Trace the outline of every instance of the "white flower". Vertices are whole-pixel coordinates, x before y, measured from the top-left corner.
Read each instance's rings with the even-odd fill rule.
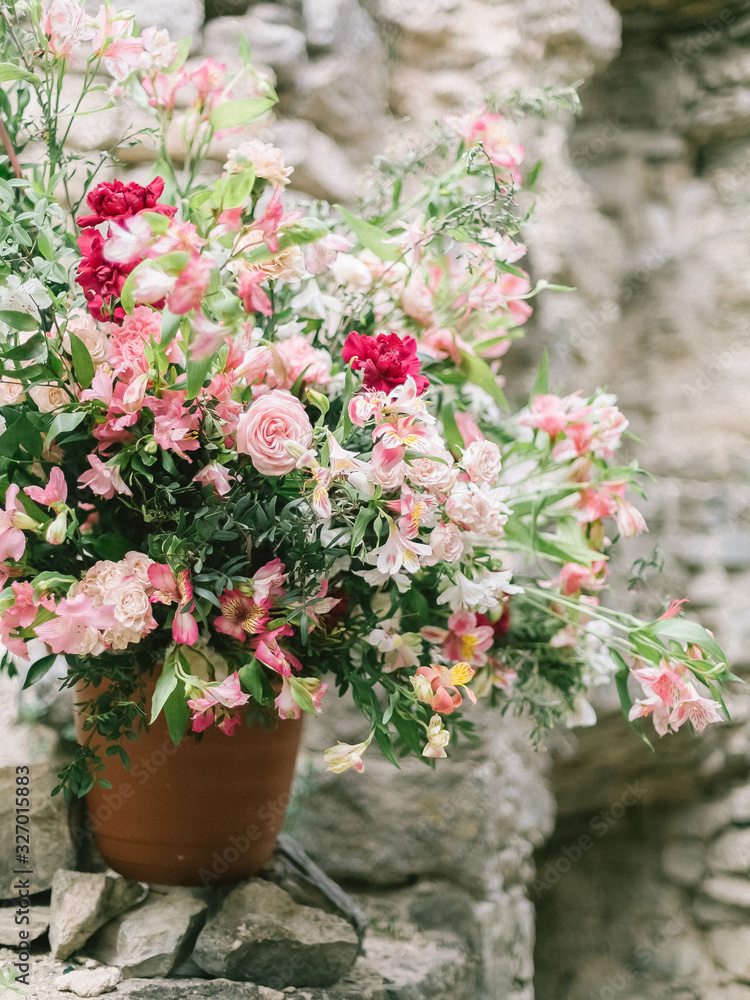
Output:
[[[40,320],[40,314],[39,310],[50,306],[52,300],[47,290],[40,280],[34,277],[27,279],[24,283],[18,275],[11,275],[6,278],[6,283],[4,287],[0,287],[0,310],[4,310],[21,312]],[[0,335],[7,336],[10,328],[4,323],[0,323]]]
[[[483,569],[471,581],[462,572],[457,573],[454,584],[446,588],[437,598],[438,605],[448,603],[452,611],[464,609],[485,613],[498,607],[504,594],[522,593],[524,589],[510,583],[512,571],[493,572]]]

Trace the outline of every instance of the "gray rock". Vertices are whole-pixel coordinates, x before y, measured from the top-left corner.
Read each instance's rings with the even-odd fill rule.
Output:
[[[99,961],[120,968],[124,978],[164,976],[187,958],[204,921],[207,904],[187,888],[176,888],[164,891],[152,889],[144,902],[106,925],[89,944],[88,952]]]
[[[274,883],[288,893],[299,904],[324,910],[342,917],[353,926],[361,943],[368,926],[368,919],[361,907],[315,864],[293,837],[282,832],[278,839],[277,848],[268,865],[259,873],[259,877]]]
[[[731,820],[737,823],[750,823],[750,784],[734,788],[730,798],[731,808]]]
[[[286,892],[277,886],[259,879],[251,879],[232,890],[225,898],[218,912],[210,917],[199,936],[192,958],[208,973],[241,981],[250,981],[282,989],[289,986],[328,986],[334,983],[351,968],[357,956],[359,943],[356,933],[346,920],[313,907],[301,906]]]
[[[710,846],[707,859],[709,868],[713,871],[742,873],[750,871],[750,829],[729,829],[724,833]]]
[[[274,127],[273,142],[284,151],[286,163],[295,169],[291,179],[294,187],[314,197],[336,202],[352,202],[356,196],[358,173],[346,152],[332,139],[306,120],[282,119]]]
[[[29,782],[22,787],[31,789],[30,822],[31,892],[39,892],[50,888],[55,869],[74,865],[75,855],[67,822],[67,809],[62,795],[51,797],[50,793],[58,783],[57,773],[67,760],[59,755],[57,733],[50,728],[36,724],[15,724],[9,721],[0,728],[0,826],[4,833],[0,840],[0,899],[17,898],[13,885],[20,876],[15,871],[25,866],[18,863],[15,838],[9,834],[15,827],[16,768],[21,765],[30,767]],[[2,697],[6,696],[8,686],[3,684]]]
[[[724,905],[740,907],[744,909],[750,908],[750,880],[737,877],[720,876],[704,880],[701,890],[711,899]]]
[[[750,980],[750,927],[722,927],[710,931],[709,939],[713,953],[720,964],[739,979]]]
[[[307,61],[305,36],[292,26],[261,15],[254,9],[240,18],[220,17],[207,23],[204,32],[204,47],[214,58],[218,58],[230,65],[239,65],[238,36],[243,34],[249,45],[254,65],[259,68],[272,68],[280,85],[287,85],[292,82],[300,66]]]
[[[42,936],[49,928],[50,906],[32,906],[28,909],[29,923],[21,925],[16,923],[16,908],[12,907],[0,909],[0,945],[16,947],[19,941],[19,933],[20,926],[29,932],[29,941],[33,941]]]
[[[239,983],[225,979],[206,980],[193,978],[179,981],[162,979],[132,979],[120,984],[116,992],[116,998],[122,997],[131,1000],[197,1000],[254,1000],[290,1000],[285,993],[252,983]]]
[[[703,875],[706,865],[706,848],[700,840],[676,840],[666,844],[662,852],[661,862],[664,873],[671,881],[683,886],[692,886],[698,884]]]
[[[83,998],[96,997],[102,994],[112,992],[121,979],[121,972],[118,968],[99,967],[101,968],[77,970],[58,977],[55,981],[55,988],[62,992],[69,991]]]
[[[112,871],[91,874],[60,869],[53,875],[50,920],[50,944],[53,958],[65,959],[81,948],[96,931],[114,917],[126,911],[143,898],[145,890],[143,884],[128,880]]]

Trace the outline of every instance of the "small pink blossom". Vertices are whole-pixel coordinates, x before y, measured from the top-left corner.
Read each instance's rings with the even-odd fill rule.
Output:
[[[48,39],[48,48],[52,55],[60,59],[70,58],[78,44],[82,41],[90,39],[94,36],[94,30],[91,26],[84,7],[78,0],[52,0],[42,4],[40,27]]]
[[[112,499],[117,493],[132,497],[132,492],[123,480],[118,465],[105,464],[94,454],[88,454],[88,460],[91,467],[89,471],[82,474],[77,480],[83,487],[88,486],[96,494],[106,499]]]
[[[94,607],[86,594],[79,594],[74,597],[62,599],[54,609],[56,617],[52,620],[36,626],[35,634],[46,643],[55,654],[64,653],[74,655],[95,655],[103,651],[105,647],[100,631],[117,625],[113,606]]]
[[[192,613],[194,609],[193,591],[189,572],[186,568],[174,573],[168,565],[152,562],[148,568],[148,579],[154,589],[150,597],[151,603],[159,603],[169,606],[173,603],[177,605],[172,626],[172,634],[176,642],[191,645],[197,641],[199,632],[197,623]]]
[[[199,310],[204,296],[208,288],[212,272],[216,266],[215,262],[210,258],[195,255],[191,257],[186,267],[180,272],[176,283],[167,300],[167,304],[171,312],[178,315],[182,315],[192,310]]]
[[[22,558],[26,544],[24,530],[37,530],[37,524],[26,512],[18,500],[19,488],[17,484],[10,484],[6,490],[5,503],[5,510],[0,512],[0,563],[4,563],[9,558],[18,561]]]
[[[645,531],[649,531],[644,517],[634,506],[620,497],[616,496],[615,499],[616,503],[615,516],[618,530],[624,538],[629,538],[634,537]]]
[[[236,671],[220,683],[208,684],[197,692],[199,697],[187,700],[193,714],[191,720],[193,732],[202,732],[215,722],[226,735],[232,735],[241,720],[238,714],[232,714],[231,710],[246,705],[250,696],[242,691],[238,674]]]
[[[56,510],[64,506],[67,499],[68,491],[67,483],[62,471],[57,465],[51,469],[49,482],[46,487],[30,486],[24,488],[24,492],[37,503],[52,507]]]
[[[276,708],[280,719],[299,719],[303,710],[294,697],[294,691],[301,689],[311,697],[314,711],[318,715],[322,710],[321,702],[328,685],[315,678],[282,677],[282,689],[275,701]]]
[[[231,490],[231,481],[230,483],[231,470],[227,467],[215,461],[211,462],[193,477],[193,482],[198,482],[204,485],[211,485],[219,496],[226,496]]]
[[[499,447],[493,442],[483,440],[472,442],[463,453],[461,460],[461,465],[467,473],[472,482],[484,482],[492,485],[496,484],[500,473],[502,460]]]
[[[416,677],[424,677],[429,683],[433,693],[430,704],[433,711],[443,714],[450,714],[462,704],[463,699],[458,687],[463,688],[472,703],[476,705],[476,695],[466,686],[474,675],[475,669],[465,662],[460,662],[449,668],[440,664],[433,664],[429,667],[420,667],[416,672]]]
[[[252,578],[254,591],[253,596],[256,601],[261,602],[277,597],[283,597],[286,592],[283,585],[288,575],[283,564],[279,558],[275,558],[256,571]]]
[[[106,260],[117,263],[127,265],[145,258],[153,241],[151,226],[141,215],[134,215],[119,222],[114,219],[110,223],[109,235],[104,244],[102,252]]]

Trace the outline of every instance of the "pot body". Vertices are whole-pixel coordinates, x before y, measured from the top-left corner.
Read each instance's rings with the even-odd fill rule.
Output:
[[[98,774],[112,784],[111,790],[97,785],[86,795],[90,825],[100,854],[115,871],[139,881],[167,885],[211,885],[235,882],[256,874],[270,858],[284,823],[302,730],[302,720],[278,720],[270,730],[258,725],[241,725],[230,737],[211,725],[198,740],[189,731],[177,747],[172,743],[163,713],[136,741],[122,741],[130,760],[130,770],[126,770],[117,756],[104,758],[106,768]],[[77,701],[89,700],[96,688],[76,687]],[[153,677],[147,686],[147,712],[155,682]],[[82,717],[77,713],[78,735],[82,739]]]

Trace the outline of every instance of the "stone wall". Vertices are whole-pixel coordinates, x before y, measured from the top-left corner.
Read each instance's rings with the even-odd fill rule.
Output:
[[[582,81],[583,114],[519,122],[529,161],[544,160],[534,218],[525,233],[533,272],[579,290],[540,298],[527,343],[514,346],[506,365],[510,393],[522,399],[544,344],[550,348],[557,390],[604,385],[617,394],[639,437],[638,456],[659,478],[647,486],[650,533],[628,549],[628,560],[662,546],[667,572],[657,591],[647,584],[633,595],[634,606],[659,614],[661,594],[691,597],[691,610],[716,631],[737,667],[747,666],[750,635],[750,494],[747,466],[750,409],[744,390],[750,367],[748,250],[750,7],[746,0],[618,0],[621,15],[605,0],[305,0],[248,4],[246,0],[131,1],[143,26],[153,22],[194,38],[191,57],[235,61],[237,33],[245,32],[257,63],[274,73],[281,100],[271,134],[295,169],[294,186],[300,194],[351,203],[364,188],[367,163],[375,151],[407,151],[434,118],[479,102],[487,92],[526,92]],[[374,962],[396,941],[415,942],[390,996],[457,997],[448,968],[454,966],[468,996],[531,1000],[535,903],[538,915],[538,1000],[749,999],[748,930],[747,782],[750,778],[748,698],[733,699],[733,723],[699,740],[685,734],[659,745],[654,756],[634,738],[605,696],[598,729],[551,742],[554,755],[531,752],[523,725],[503,722],[483,753],[435,773],[415,764],[399,773],[373,759],[364,775],[327,775],[313,756],[301,773],[302,805],[293,818],[295,834],[327,871],[356,894],[375,921],[370,946]],[[127,104],[72,132],[75,145],[96,155],[126,129],[146,125],[141,108]],[[137,180],[148,174],[156,153],[148,140],[121,150],[124,172]],[[554,810],[547,783],[550,755],[560,816],[554,836],[533,863],[532,852],[549,835]],[[337,737],[357,741],[361,731],[345,718],[337,720]],[[310,726],[310,749],[329,745],[330,732]],[[214,172],[235,138],[217,148]],[[415,971],[415,952],[436,957]]]

